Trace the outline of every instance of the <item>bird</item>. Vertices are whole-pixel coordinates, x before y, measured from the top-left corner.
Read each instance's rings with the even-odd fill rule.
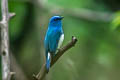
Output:
[[[59,49],[62,44],[64,39],[64,35],[62,27],[62,19],[65,17],[61,16],[52,16],[49,21],[48,28],[45,36],[44,43],[45,50],[46,62],[46,69],[48,74],[51,64],[51,60],[55,57],[57,50],[59,50]]]

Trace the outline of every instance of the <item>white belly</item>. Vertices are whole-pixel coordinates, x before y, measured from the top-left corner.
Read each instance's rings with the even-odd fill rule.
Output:
[[[58,50],[61,46],[63,42],[64,38],[64,34],[63,33],[60,37],[60,39],[58,43],[58,48],[57,48]]]

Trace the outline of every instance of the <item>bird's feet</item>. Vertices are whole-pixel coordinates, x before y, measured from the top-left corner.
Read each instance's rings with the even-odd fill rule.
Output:
[[[58,53],[60,50],[60,48],[58,48],[57,51]]]

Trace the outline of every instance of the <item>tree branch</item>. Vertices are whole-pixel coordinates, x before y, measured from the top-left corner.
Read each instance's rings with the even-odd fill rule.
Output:
[[[90,21],[97,22],[95,21],[108,22],[112,21],[112,20],[114,17],[114,13],[106,12],[92,10],[88,9],[80,8],[73,8],[75,9],[69,8],[70,9],[62,7],[61,7],[54,4],[50,5],[51,4],[47,5],[45,5],[49,3],[47,1],[49,0],[21,0],[17,1],[15,0],[11,0],[9,1],[23,2],[27,2],[31,3],[36,6],[40,8],[45,11],[47,11],[53,14],[58,14],[56,15],[60,14],[64,14],[68,16],[75,17],[76,18],[85,20]]]
[[[13,74],[13,72],[10,72],[10,63],[9,48],[9,40],[8,29],[8,25],[9,19],[13,16],[15,16],[10,14],[12,13],[9,13],[8,8],[8,0],[1,0],[1,6],[2,10],[1,8],[2,12],[1,10],[2,14],[2,21],[0,22],[1,32],[1,40],[2,38],[1,45],[1,49],[2,63],[2,80],[10,80],[10,79]]]
[[[65,52],[71,48],[75,45],[77,41],[76,37],[72,37],[72,39],[68,44],[61,48],[59,50],[56,55],[52,60],[51,63],[51,68],[57,61],[64,53]],[[33,75],[33,78],[36,80],[44,80],[42,79],[46,76],[47,72],[45,64],[47,63],[44,63],[40,71],[37,75]]]
[[[114,14],[112,13],[98,11],[92,10],[81,8],[73,8],[75,9],[69,8],[70,9],[61,7],[60,6],[51,4],[52,5],[48,4],[50,5],[45,5],[48,3],[47,0],[35,0],[37,1],[32,1],[33,4],[34,2],[35,6],[37,3],[37,7],[38,6],[42,9],[51,13],[55,15],[55,14],[59,15],[63,14],[68,16],[75,17],[76,18],[85,20],[90,21],[97,22],[95,21],[108,22],[112,21],[113,17],[114,19]]]

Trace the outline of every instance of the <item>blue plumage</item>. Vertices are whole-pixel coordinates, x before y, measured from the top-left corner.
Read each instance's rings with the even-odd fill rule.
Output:
[[[64,37],[62,27],[62,21],[60,21],[64,18],[60,16],[54,16],[50,19],[47,32],[45,37],[44,44],[45,48],[46,60],[46,65],[47,71],[49,71],[51,59],[54,58],[54,57],[56,53],[56,51],[58,48],[60,42],[60,46],[62,41],[63,41]],[[62,37],[60,36],[63,35]]]

